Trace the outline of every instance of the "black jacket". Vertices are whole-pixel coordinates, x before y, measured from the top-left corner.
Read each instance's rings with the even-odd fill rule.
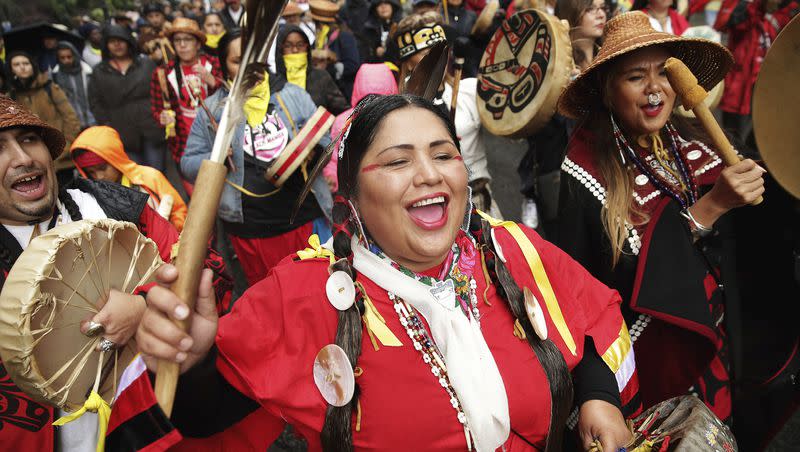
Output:
[[[239,23],[234,20],[230,14],[227,7],[225,7],[219,12],[222,22],[224,26],[227,31],[231,31],[240,27]],[[241,8],[244,9],[244,5],[242,5]]]
[[[111,66],[104,42],[104,59],[94,69],[89,81],[88,92],[89,104],[98,124],[113,127],[119,134],[125,148],[131,150],[140,150],[143,136],[153,140],[164,140],[164,132],[155,122],[151,114],[150,101],[150,82],[155,63],[146,56],[135,56],[132,64],[124,75]],[[119,27],[113,26],[106,30],[105,42],[112,37],[126,39],[134,50],[135,42],[128,32]]]
[[[289,34],[295,32],[300,34],[309,46],[308,55],[308,65],[306,83],[305,89],[309,94],[316,105],[324,107],[335,116],[350,108],[349,102],[348,102],[333,79],[327,71],[313,68],[311,60],[311,46],[307,36],[303,30],[296,26],[292,25],[282,26],[276,42],[275,53],[276,72],[286,78],[286,68],[282,56],[282,52],[283,44]]]

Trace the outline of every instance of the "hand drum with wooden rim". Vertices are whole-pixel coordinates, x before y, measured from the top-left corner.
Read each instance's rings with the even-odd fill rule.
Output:
[[[538,10],[526,10],[517,13],[502,23],[492,37],[481,59],[478,77],[477,97],[478,109],[482,124],[494,135],[518,138],[532,135],[548,122],[556,111],[558,98],[569,80],[569,75],[573,67],[572,50],[567,27],[553,16]]]
[[[753,97],[753,120],[754,132],[759,151],[770,172],[779,184],[796,198],[800,199],[800,154],[797,147],[800,142],[800,130],[797,117],[800,100],[800,91],[797,86],[798,72],[800,65],[800,16],[797,16],[782,30],[770,48],[762,65],[755,85]]]
[[[90,319],[104,304],[112,288],[130,294],[138,287],[151,281],[154,272],[162,263],[156,244],[142,235],[134,224],[105,219],[79,221],[59,226],[32,240],[10,271],[0,294],[0,356],[14,383],[29,396],[40,402],[74,412],[83,405],[101,370],[99,393],[108,403],[112,402],[121,373],[135,355],[135,348],[131,344],[102,355],[95,349],[102,336],[88,337],[80,332],[81,321]]]

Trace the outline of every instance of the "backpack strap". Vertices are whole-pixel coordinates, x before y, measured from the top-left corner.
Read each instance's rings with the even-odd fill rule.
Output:
[[[535,283],[544,300],[551,318],[564,343],[573,355],[577,355],[575,342],[567,326],[556,297],[539,254],[531,241],[517,223],[495,219],[478,209],[478,214],[489,223],[492,228],[505,228],[510,234],[520,248],[528,264]]]

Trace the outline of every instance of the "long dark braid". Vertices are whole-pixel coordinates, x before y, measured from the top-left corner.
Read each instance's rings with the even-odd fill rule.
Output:
[[[183,85],[183,73],[180,61],[176,54],[175,60],[171,63],[176,75],[176,79],[177,91],[176,93],[178,101],[186,100],[183,94],[183,90],[181,88]],[[189,89],[190,89],[187,85],[187,93]]]
[[[490,277],[498,295],[506,300],[514,316],[523,328],[527,340],[539,360],[548,381],[551,395],[551,413],[545,452],[562,451],[563,430],[572,405],[573,395],[573,386],[570,372],[561,352],[550,339],[541,340],[535,332],[527,314],[523,293],[506,266],[496,255],[489,224],[481,219],[477,214],[473,214],[470,223],[470,229],[484,254]]]
[[[352,265],[351,237],[355,232],[357,219],[351,217],[351,208],[348,202],[357,192],[357,177],[359,165],[383,118],[394,110],[408,106],[414,106],[426,109],[439,116],[458,147],[459,142],[452,122],[447,115],[429,102],[417,97],[405,95],[381,96],[379,102],[373,102],[379,96],[367,95],[355,108],[351,118],[353,133],[346,133],[344,152],[340,157],[338,165],[338,174],[340,193],[335,197],[333,209],[333,236],[334,254],[338,260],[334,268],[348,272],[356,281],[356,272]],[[572,403],[572,380],[564,358],[553,342],[548,340],[541,341],[535,333],[526,313],[523,294],[508,270],[499,259],[494,259],[491,239],[487,239],[478,231],[475,235],[491,264],[487,263],[491,269],[492,281],[499,295],[507,301],[512,312],[524,329],[529,343],[544,369],[550,388],[552,402],[551,417],[546,451],[557,451],[561,449],[562,434]],[[328,407],[321,435],[322,445],[325,452],[353,451],[352,424],[352,412],[358,404],[359,388],[357,383],[354,398],[344,407]],[[363,302],[359,294],[353,307],[339,314],[335,343],[343,348],[355,369],[361,348],[362,330],[359,312],[363,312]],[[473,219],[470,225],[489,233],[488,225],[481,225],[480,219]]]
[[[72,221],[79,221],[83,219],[80,210],[78,206],[73,199],[65,189],[61,188],[59,191],[58,197],[59,201],[63,204]]]
[[[358,403],[359,391],[359,385],[356,383],[354,396],[350,402],[342,407],[328,406],[321,435],[322,448],[326,452],[351,452],[354,448],[351,428],[352,412]],[[352,221],[350,208],[346,200],[342,196],[336,195],[332,211],[333,227],[334,232],[333,239],[334,253],[337,259],[336,269],[344,271],[351,275],[352,279],[356,281],[356,272],[352,265],[351,237],[355,229]],[[363,311],[363,299],[359,301],[345,311],[339,311],[335,343],[344,350],[355,369],[358,359],[361,352],[362,336],[361,316],[359,310]]]

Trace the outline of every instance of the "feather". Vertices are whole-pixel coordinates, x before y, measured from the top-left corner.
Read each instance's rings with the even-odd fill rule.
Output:
[[[329,146],[327,146],[320,156],[312,171],[311,171],[300,195],[295,202],[290,219],[290,224],[293,224],[299,209],[311,190],[314,180],[319,176],[326,165],[330,160],[332,154],[337,147],[338,142],[341,138],[341,133],[339,139],[333,140]]]
[[[405,93],[420,96],[428,100],[432,100],[438,92],[442,82],[447,65],[448,57],[448,46],[446,42],[441,42],[431,47],[429,51],[418,64],[405,84]]]
[[[242,57],[239,69],[230,88],[229,94],[219,124],[219,128],[213,144],[210,160],[220,163],[224,160],[231,142],[235,127],[240,123],[243,116],[243,108],[247,95],[248,87],[243,84],[245,72],[250,63],[258,62],[265,63],[266,57],[276,33],[280,15],[288,0],[248,0],[245,12],[246,16],[242,34]]]

